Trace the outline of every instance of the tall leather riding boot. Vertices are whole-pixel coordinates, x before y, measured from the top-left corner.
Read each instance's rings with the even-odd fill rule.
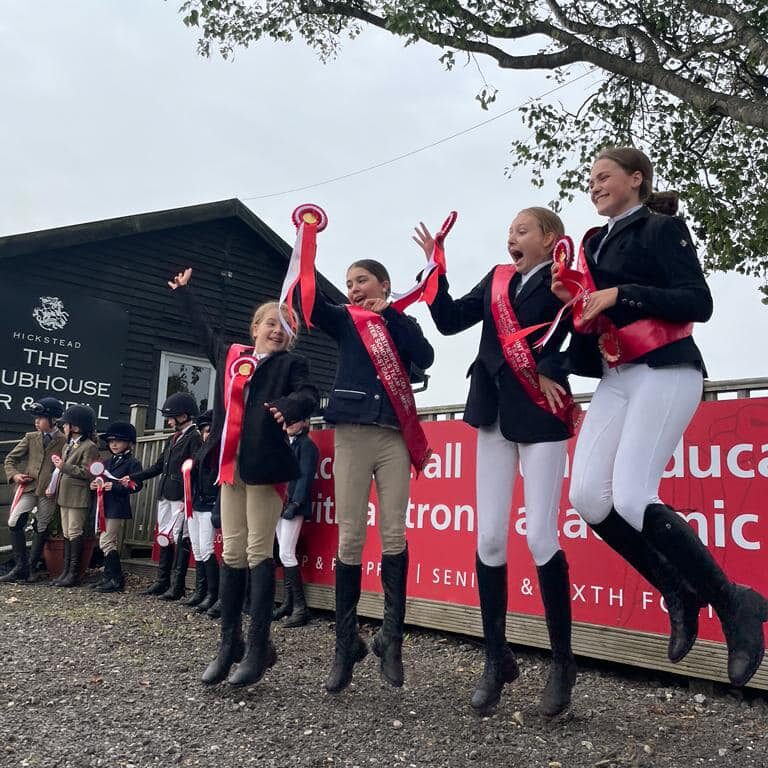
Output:
[[[70,564],[68,573],[62,580],[58,582],[58,586],[68,588],[77,586],[80,581],[80,565],[83,549],[83,536],[81,535],[70,540]]]
[[[204,562],[195,560],[195,588],[191,595],[181,600],[181,604],[190,607],[197,607],[203,600],[207,593],[207,576]]]
[[[70,539],[65,538],[63,545],[63,558],[64,562],[63,571],[54,579],[50,582],[52,586],[59,586],[61,581],[65,579],[69,572],[71,556],[71,543]]]
[[[231,568],[225,564],[221,567],[220,576],[221,632],[219,648],[217,656],[207,667],[202,676],[202,682],[209,685],[220,683],[227,677],[233,664],[242,658],[244,651],[241,611],[248,572],[247,568]]]
[[[217,620],[221,618],[221,601],[220,597],[221,589],[220,585],[219,592],[219,598],[206,612],[206,614],[210,619]]]
[[[337,558],[335,573],[335,627],[336,641],[334,662],[325,685],[326,690],[331,693],[338,693],[349,685],[352,679],[354,664],[362,660],[367,654],[367,646],[360,636],[356,609],[361,594],[361,565],[347,565]]]
[[[577,670],[571,647],[571,611],[570,588],[568,564],[565,555],[562,551],[558,551],[544,566],[536,566],[552,653],[552,661],[549,674],[540,703],[540,711],[544,716],[553,717],[564,711],[570,705],[572,689],[575,682]]]
[[[668,659],[674,663],[681,661],[693,647],[698,633],[698,620],[701,600],[691,585],[685,582],[677,566],[677,558],[670,560],[659,552],[648,538],[635,529],[612,508],[607,518],[591,527],[605,542],[662,594],[667,608],[670,625],[670,637],[668,647]]]
[[[402,661],[402,646],[406,605],[406,587],[409,557],[407,548],[397,555],[383,555],[381,578],[384,594],[384,606],[383,625],[374,636],[371,646],[373,652],[380,660],[380,671],[385,680],[395,687],[402,687],[404,680],[404,673]]]
[[[206,574],[206,593],[202,601],[195,607],[195,612],[204,613],[211,609],[218,599],[219,591],[219,565],[217,560],[215,554],[211,554],[209,558],[203,564]]]
[[[267,670],[277,662],[276,650],[270,639],[271,618],[275,589],[275,566],[273,558],[267,558],[256,566],[249,569],[250,591],[250,623],[247,636],[245,656],[226,680],[232,686],[253,685],[261,680]]]
[[[14,558],[15,562],[13,568],[6,574],[0,578],[0,583],[7,583],[21,581],[25,581],[29,575],[29,559],[26,545],[25,526],[18,524],[9,531]]]
[[[293,602],[290,581],[287,568],[283,565],[283,573],[284,577],[283,584],[283,600],[280,606],[273,610],[272,615],[272,620],[277,621],[291,614],[293,609]]]
[[[694,531],[674,510],[663,504],[650,504],[645,511],[643,534],[660,553],[673,562],[688,583],[695,584],[699,595],[705,602],[711,604],[719,617],[728,646],[728,675],[732,684],[743,687],[757,671],[763,658],[765,645],[762,625],[768,618],[768,600],[753,589],[731,583]]]
[[[519,677],[519,671],[516,659],[506,640],[506,617],[508,597],[507,572],[506,564],[495,567],[485,565],[477,554],[476,561],[476,568],[482,620],[485,643],[485,665],[483,674],[476,686],[471,698],[471,707],[484,714],[491,712],[499,702],[504,684],[513,682]]]
[[[246,615],[250,615],[250,597],[251,583],[249,578],[246,583],[243,602],[242,607],[242,613]]]
[[[285,577],[291,597],[291,612],[283,623],[284,628],[291,628],[305,626],[308,622],[310,617],[305,597],[300,567],[298,565],[284,568]]]
[[[43,558],[43,552],[45,543],[48,538],[48,530],[40,532],[35,530],[32,541],[30,554],[29,573],[27,580],[30,584],[35,582],[41,577],[41,572],[45,570],[45,564]]]
[[[189,538],[180,536],[177,543],[176,552],[169,588],[165,592],[160,595],[160,599],[167,601],[175,601],[180,600],[184,596],[186,589],[186,576],[188,568],[191,551],[191,542]]]
[[[160,595],[166,592],[170,585],[170,576],[175,554],[175,548],[171,543],[166,547],[160,547],[156,579],[154,583],[140,593],[141,595],[154,596]]]
[[[124,581],[121,567],[119,554],[116,549],[108,553],[105,557],[105,564],[104,569],[106,578],[95,590],[102,593],[122,592],[124,587]]]

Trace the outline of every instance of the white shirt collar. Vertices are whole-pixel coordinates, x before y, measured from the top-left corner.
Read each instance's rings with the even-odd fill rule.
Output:
[[[544,261],[534,267],[528,272],[525,274],[521,274],[521,280],[520,287],[522,287],[525,283],[529,279],[536,273],[548,265],[551,266],[551,261]]]
[[[609,234],[613,227],[617,222],[626,218],[630,216],[639,210],[644,206],[644,203],[641,203],[631,208],[618,216],[609,218],[607,226]]]

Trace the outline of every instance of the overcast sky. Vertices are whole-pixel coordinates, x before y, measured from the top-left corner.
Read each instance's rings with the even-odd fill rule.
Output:
[[[466,135],[381,169],[309,191],[259,199],[246,199],[319,182],[388,159],[478,123],[554,87],[543,73],[500,72],[490,61],[480,61],[487,79],[501,90],[490,112],[482,112],[473,97],[484,84],[475,64],[446,73],[438,61],[439,51],[424,44],[403,48],[400,41],[373,29],[345,44],[338,59],[325,65],[300,41],[285,46],[263,42],[228,61],[196,55],[196,32],[183,26],[175,0],[69,0],[0,0],[0,175],[0,235],[237,197],[290,243],[296,235],[289,217],[296,204],[315,201],[327,210],[331,224],[319,237],[318,267],[341,288],[348,263],[362,257],[378,258],[388,264],[397,290],[408,286],[424,257],[410,239],[412,227],[421,218],[435,229],[452,208],[460,218],[447,243],[449,274],[455,296],[469,290],[493,264],[504,261],[507,225],[521,207],[544,204],[557,195],[554,185],[534,190],[525,169],[506,179],[510,140],[526,134],[516,112]],[[765,351],[756,355],[755,334],[763,340],[768,309],[761,305],[755,281],[735,274],[710,276],[715,302],[714,319],[695,331],[713,380],[766,375]],[[424,308],[415,311],[438,354],[428,392],[419,396],[420,406],[462,402],[466,393],[464,374],[477,349],[478,328],[449,339],[438,336]],[[564,221],[574,240],[598,221],[585,195],[565,210]],[[595,75],[588,75],[556,96],[567,101],[579,100]],[[593,389],[592,382],[578,381],[576,391]]]

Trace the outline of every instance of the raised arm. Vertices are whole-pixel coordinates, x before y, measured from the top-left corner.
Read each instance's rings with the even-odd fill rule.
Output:
[[[429,309],[438,331],[444,335],[451,335],[461,332],[483,320],[484,312],[484,296],[487,282],[490,276],[488,275],[466,295],[459,299],[453,299],[449,292],[449,285],[446,275],[441,275],[438,279],[438,292]],[[431,256],[434,245],[434,238],[422,221],[415,230],[416,234],[412,238],[423,251],[428,260]]]
[[[224,350],[225,346],[209,324],[207,320],[206,312],[189,285],[192,274],[192,269],[188,268],[167,282],[169,287],[178,295],[195,330],[200,344],[211,363],[215,368]]]

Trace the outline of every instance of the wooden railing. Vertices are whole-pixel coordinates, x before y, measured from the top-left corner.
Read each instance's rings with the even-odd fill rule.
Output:
[[[155,516],[157,478],[145,483],[144,490],[132,497],[133,519],[126,526],[124,546],[129,549],[148,549],[151,545]],[[768,395],[768,377],[705,382],[703,400],[740,399]],[[160,455],[163,444],[169,433],[165,431],[145,430],[147,407],[142,405],[133,405],[131,409],[131,419],[140,434],[135,453],[145,468],[154,463]],[[424,421],[458,420],[463,415],[464,403],[419,408],[420,419]],[[0,545],[7,545],[7,514],[11,495],[4,473],[0,475]],[[0,441],[0,461],[8,452],[17,441]],[[591,392],[574,395],[577,402],[587,406],[591,398]],[[323,429],[329,426],[318,418],[313,420],[313,429]]]

